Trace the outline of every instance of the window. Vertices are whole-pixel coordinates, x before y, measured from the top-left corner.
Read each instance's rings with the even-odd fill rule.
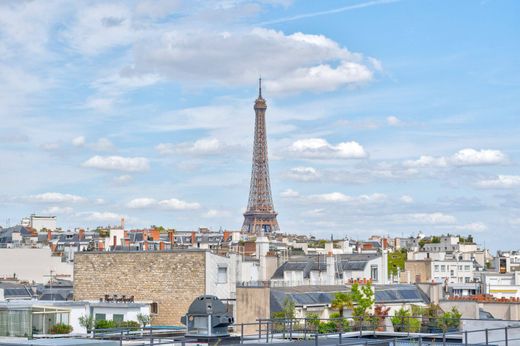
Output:
[[[464,270],[466,271],[470,271],[470,265],[465,265]]]
[[[225,266],[219,266],[218,268],[217,279],[217,283],[223,284],[228,282],[227,273],[227,267]]]
[[[441,270],[442,272],[446,271],[446,266],[445,265],[441,265]]]
[[[371,279],[374,281],[378,281],[378,267],[374,265],[372,266],[371,267]]]
[[[120,323],[124,321],[124,315],[122,314],[113,314],[113,321],[117,323]]]
[[[95,321],[106,320],[106,314],[100,313],[96,313],[95,316]]]
[[[439,265],[435,265],[434,267],[434,271],[437,272],[439,271]]]
[[[462,265],[459,265],[458,268],[459,271],[462,271],[462,267],[463,269]]]
[[[151,302],[150,309],[150,313],[153,314],[158,314],[158,304],[157,302],[153,302],[152,304]]]

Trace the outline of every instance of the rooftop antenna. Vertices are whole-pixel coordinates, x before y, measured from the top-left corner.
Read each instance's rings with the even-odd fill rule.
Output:
[[[261,85],[262,79],[260,75],[259,82],[259,98],[262,98],[262,89]]]

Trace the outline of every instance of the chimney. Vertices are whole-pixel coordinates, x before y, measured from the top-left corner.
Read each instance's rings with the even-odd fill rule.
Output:
[[[84,229],[80,229],[78,235],[80,241],[84,240],[85,236],[85,232]]]
[[[230,238],[231,234],[231,232],[229,231],[224,231],[223,234],[223,240],[226,241]]]
[[[112,243],[114,250],[117,244],[117,237],[115,234],[113,237],[113,245]]]
[[[335,281],[335,258],[332,252],[330,250],[327,255],[326,262],[326,284],[329,285],[334,285]]]
[[[193,231],[192,230],[191,237],[192,246],[195,247],[196,241],[196,233]]]
[[[51,241],[52,239],[52,232],[53,231],[49,230],[47,232],[47,241]]]
[[[382,241],[383,249],[387,249],[388,247],[388,240],[387,238],[383,238]]]
[[[143,247],[144,251],[148,251],[148,242],[146,239],[143,244]]]
[[[168,239],[170,243],[171,248],[173,249],[174,241],[174,230],[169,230],[168,233]]]
[[[159,248],[162,252],[163,251],[165,250],[165,245],[163,241],[162,241],[158,244],[160,245]]]
[[[124,231],[125,225],[125,219],[122,217],[120,221],[120,225],[121,229],[123,229]]]
[[[160,239],[160,230],[156,228],[152,229],[150,233],[151,233],[152,240],[155,241],[159,241]]]

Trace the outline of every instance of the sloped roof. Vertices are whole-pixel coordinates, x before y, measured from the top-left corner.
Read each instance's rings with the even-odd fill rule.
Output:
[[[307,256],[296,256],[290,259],[277,268],[272,277],[274,279],[283,279],[285,271],[303,271],[303,278],[310,278],[310,271],[318,271],[322,272],[326,271],[326,256],[322,255],[309,255]],[[364,270],[369,260],[379,257],[381,255],[375,254],[341,254],[339,255],[335,255],[337,266],[341,272],[346,271],[359,271]]]
[[[312,305],[330,305],[337,292],[349,292],[351,287],[345,286],[332,285],[328,286],[303,286],[279,288],[271,288],[271,312],[281,311],[285,300],[288,298],[295,302],[295,306]],[[375,295],[375,304],[415,303],[420,303],[429,304],[429,299],[416,285],[399,285],[374,285]]]

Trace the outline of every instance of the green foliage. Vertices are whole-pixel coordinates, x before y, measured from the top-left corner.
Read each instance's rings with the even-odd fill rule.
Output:
[[[343,317],[343,313],[345,308],[353,308],[353,298],[352,294],[341,292],[337,292],[334,299],[333,299],[331,303],[331,307],[338,310],[339,312],[339,316],[337,317]]]
[[[108,329],[115,328],[117,327],[117,323],[115,321],[111,320],[98,320],[97,322],[96,320],[95,327],[97,329]]]
[[[318,333],[323,334],[332,333],[336,332],[336,323],[333,321],[330,321],[326,322],[321,322],[319,325],[318,329]]]
[[[124,321],[120,323],[119,322],[118,327],[128,329],[132,331],[139,330],[141,326],[141,325],[139,322],[135,321]]]
[[[151,324],[152,318],[152,316],[147,314],[138,313],[137,315],[137,319],[140,324],[144,327],[145,327],[149,324]]]
[[[421,321],[418,319],[413,317],[409,310],[401,308],[391,317],[391,321],[396,332],[419,332],[421,328]]]
[[[469,236],[465,237],[459,235],[459,243],[473,244],[474,243],[474,239],[473,239],[472,235],[467,235]]]
[[[353,316],[358,317],[363,317],[363,318],[367,316],[367,310],[371,308],[374,304],[375,300],[374,294],[371,283],[369,282],[365,285],[361,286],[357,283],[353,283],[351,290],[352,301],[354,302]]]
[[[132,330],[136,330],[140,329],[141,325],[141,323],[136,321],[122,321],[118,323],[118,322],[111,320],[99,320],[95,322],[95,328],[98,329],[106,329],[119,328],[123,328]]]
[[[86,328],[87,332],[90,332],[95,326],[95,321],[92,315],[83,315],[81,317],[80,315],[79,322],[80,326]]]
[[[311,248],[325,248],[325,244],[327,243],[327,240],[318,240],[316,241],[312,241],[308,243],[308,247]]]
[[[395,251],[391,253],[388,254],[388,269],[389,267],[388,275],[390,276],[391,274],[396,275],[398,274],[398,268],[402,271],[404,271],[405,262],[407,258],[407,253],[405,249],[401,249],[400,251]]]
[[[73,329],[72,326],[65,324],[59,323],[61,324],[56,324],[50,327],[49,332],[51,334],[67,334],[71,333]]]
[[[281,318],[288,319],[294,319],[295,317],[295,304],[293,300],[288,297],[286,297],[283,304],[282,311],[283,317]]]
[[[460,320],[462,316],[462,315],[458,310],[456,307],[452,307],[451,311],[446,312],[441,315],[437,320],[437,327],[443,331],[444,332],[446,332],[451,329],[458,329],[460,324]]]
[[[317,330],[319,326],[320,322],[319,315],[316,313],[309,313],[306,317],[307,321],[307,325],[308,327],[312,327],[312,329]]]

